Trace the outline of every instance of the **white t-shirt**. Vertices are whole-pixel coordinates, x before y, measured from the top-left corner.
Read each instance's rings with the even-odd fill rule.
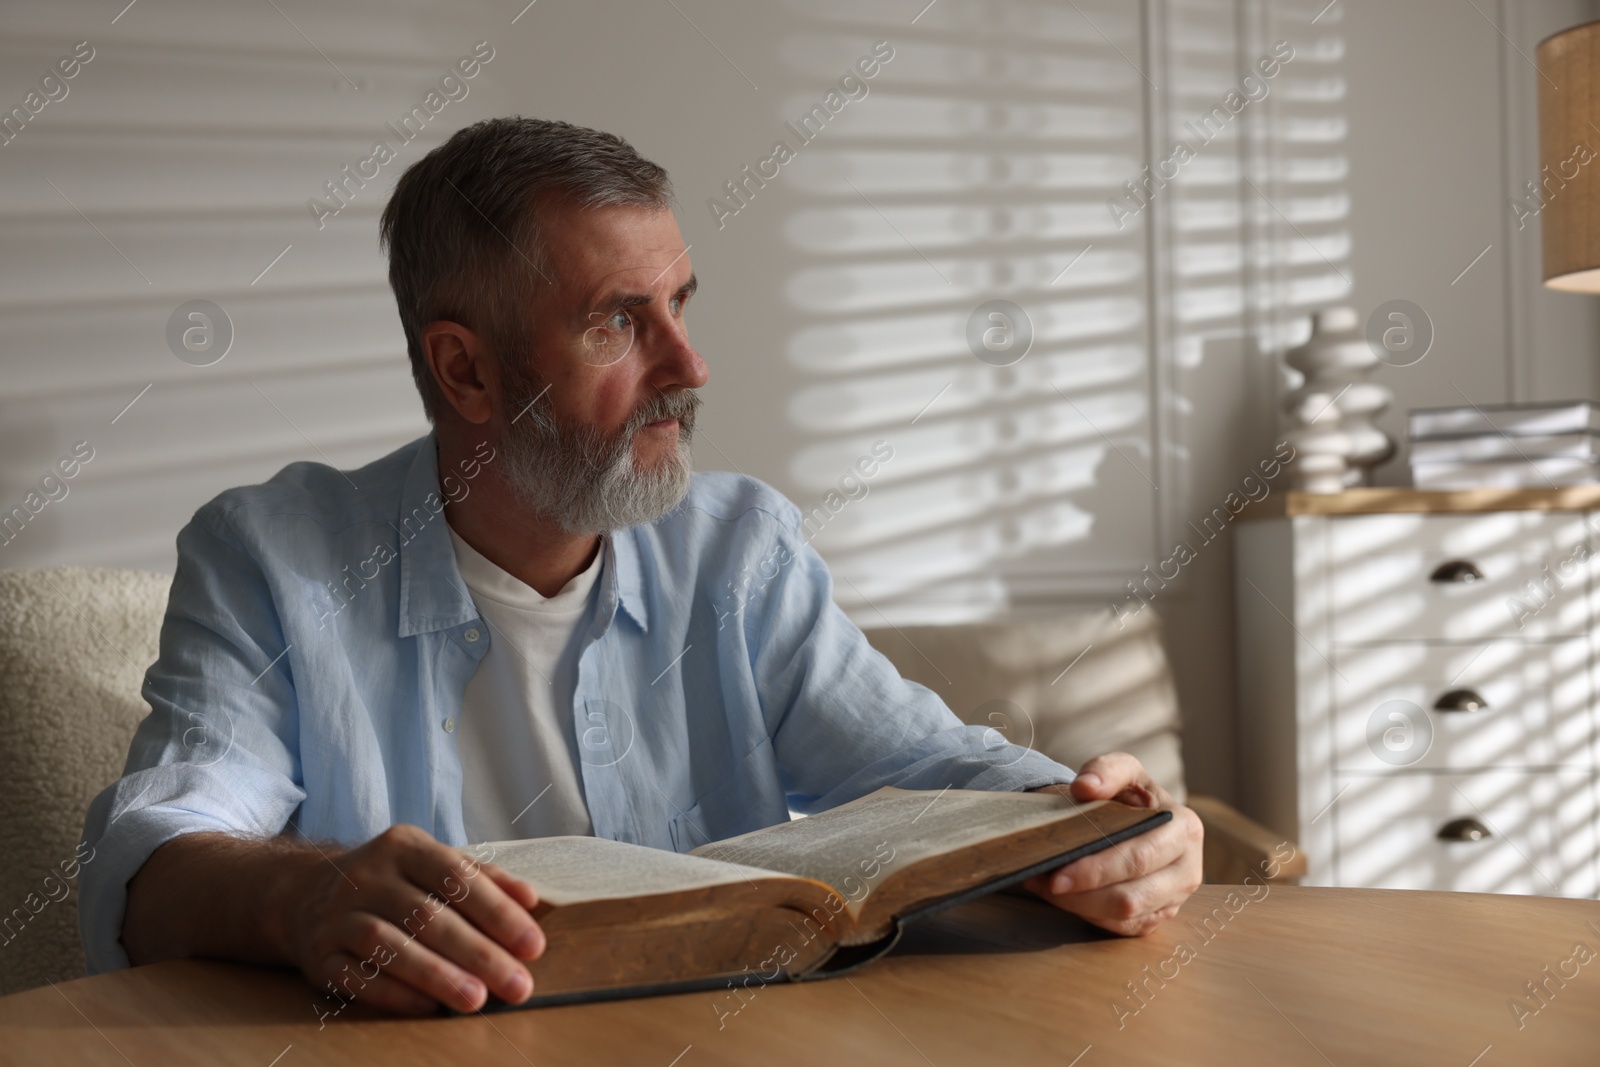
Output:
[[[489,626],[489,648],[468,683],[458,721],[457,745],[463,771],[463,813],[469,842],[593,834],[578,766],[573,706],[581,639],[578,629],[591,618],[592,594],[602,567],[603,548],[589,567],[549,599],[478,553],[450,529],[458,567],[477,609]]]

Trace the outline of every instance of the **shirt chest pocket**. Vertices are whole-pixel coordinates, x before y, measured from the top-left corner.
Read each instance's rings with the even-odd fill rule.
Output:
[[[756,748],[739,760],[729,775],[717,785],[699,796],[692,807],[674,814],[668,822],[674,851],[687,852],[698,846],[787,821],[790,817],[778,767],[770,739],[764,739]]]

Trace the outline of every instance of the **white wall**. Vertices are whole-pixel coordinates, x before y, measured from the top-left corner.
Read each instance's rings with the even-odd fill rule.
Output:
[[[1341,0],[1349,49],[1353,223],[1357,239],[1352,262],[1356,305],[1367,310],[1393,299],[1409,299],[1426,310],[1436,329],[1433,349],[1418,365],[1384,369],[1380,377],[1398,396],[1383,426],[1401,439],[1408,407],[1600,397],[1600,346],[1597,342],[1597,303],[1592,297],[1555,293],[1540,286],[1539,225],[1519,230],[1508,202],[1525,182],[1539,177],[1534,52],[1543,37],[1600,15],[1590,0],[1507,0],[1473,7],[1448,0]],[[1403,454],[1381,473],[1385,484],[1408,484]]]

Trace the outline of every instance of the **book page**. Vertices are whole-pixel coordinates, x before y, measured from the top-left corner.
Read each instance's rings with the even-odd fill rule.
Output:
[[[887,787],[838,808],[694,849],[691,855],[813,878],[834,886],[852,906],[865,898],[871,888],[899,869],[924,858],[1060,820],[1099,807],[1101,802],[1080,803],[1054,793],[995,792],[978,790],[910,791]]]
[[[594,900],[627,899],[787,876],[764,870],[601,838],[577,836],[562,836],[492,843],[472,847],[475,855],[534,885],[542,901],[558,906]]]

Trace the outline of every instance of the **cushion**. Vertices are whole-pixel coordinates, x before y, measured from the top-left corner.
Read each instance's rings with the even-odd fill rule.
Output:
[[[0,570],[0,811],[7,815],[0,825],[0,995],[84,975],[85,967],[77,923],[75,882],[79,859],[94,862],[87,848],[80,850],[83,821],[90,799],[121,774],[133,731],[149,709],[140,696],[145,671],[155,660],[171,576],[127,570],[67,567],[30,570]]]
[[[1154,780],[1181,802],[1186,799],[1177,697],[1162,643],[1160,620],[1151,607],[1118,620],[1104,607],[1073,606],[1043,614],[961,625],[886,627],[866,630],[866,637],[902,674],[936,692],[963,721],[990,727],[1012,742],[1029,746],[1074,769],[1093,756],[1112,751],[1127,751],[1140,759]]]

